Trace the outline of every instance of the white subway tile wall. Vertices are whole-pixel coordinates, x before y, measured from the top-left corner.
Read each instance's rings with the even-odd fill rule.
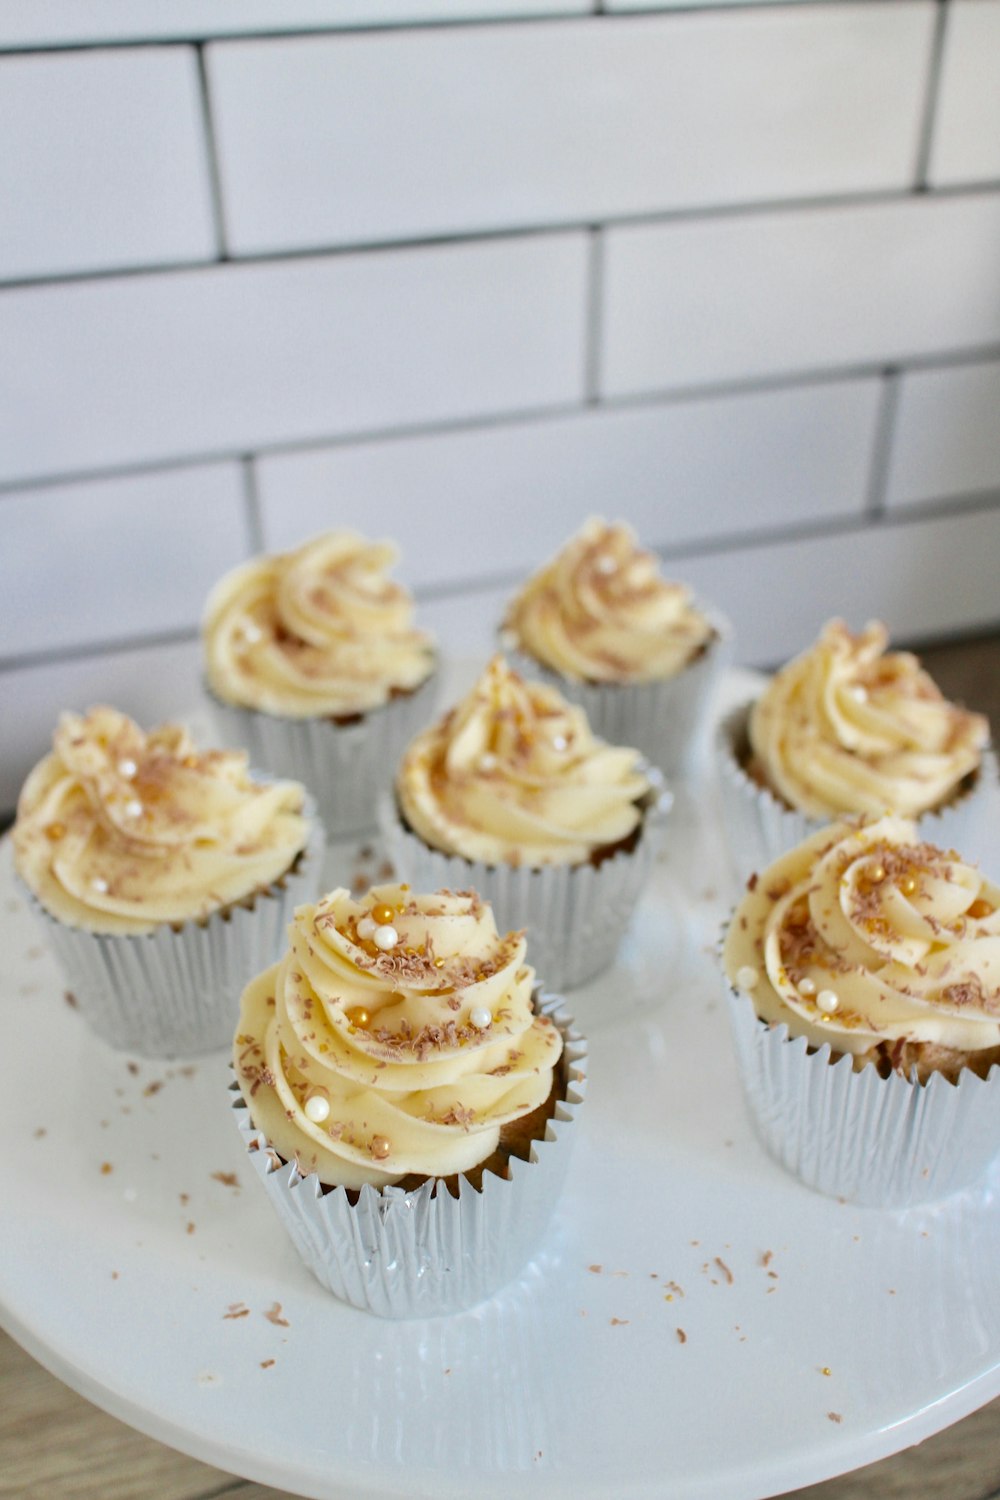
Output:
[[[995,576],[1000,547],[1000,0],[798,0],[793,4],[635,0],[179,0],[0,0],[0,811],[11,808],[26,770],[45,750],[59,709],[111,699],[147,721],[201,711],[197,623],[210,582],[242,557],[342,524],[397,539],[421,615],[452,655],[485,654],[511,587],[593,512],[629,518],[668,567],[732,618],[737,661],[773,664],[806,643],[827,615],[885,618],[897,639],[918,640],[1000,624]]]

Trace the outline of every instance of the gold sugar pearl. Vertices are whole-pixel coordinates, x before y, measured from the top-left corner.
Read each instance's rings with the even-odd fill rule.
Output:
[[[350,1008],[345,1011],[345,1016],[349,1023],[358,1028],[365,1029],[369,1027],[371,1023],[371,1017],[369,1011],[364,1007],[359,1005]]]
[[[439,957],[434,960],[434,967],[437,969],[442,969],[445,965],[445,959]]]
[[[189,754],[184,756],[181,762],[182,766],[189,769],[197,768],[199,763],[199,757],[195,754]]]
[[[370,1144],[370,1152],[373,1158],[377,1160],[383,1160],[387,1158],[391,1151],[391,1142],[385,1137],[380,1135],[376,1135],[372,1137]]]
[[[989,902],[981,898],[979,898],[971,904],[968,910],[968,917],[975,919],[981,919],[992,915],[995,909]]]
[[[880,865],[875,865],[869,873],[871,880],[876,883],[884,881],[887,873],[884,866]]]
[[[51,841],[55,842],[61,839],[65,836],[67,830],[64,824],[60,822],[54,822],[46,826],[45,833],[47,838]]]
[[[371,913],[371,917],[377,926],[386,925],[391,924],[396,913],[393,907],[385,903],[379,903],[372,908]]]
[[[918,882],[915,877],[909,876],[902,881],[901,885],[901,889],[905,894],[910,895],[914,894],[918,887]]]

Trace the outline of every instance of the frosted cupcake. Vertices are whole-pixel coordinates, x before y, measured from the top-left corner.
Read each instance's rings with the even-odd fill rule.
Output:
[[[431,637],[413,626],[411,597],[387,574],[397,555],[390,543],[370,543],[351,532],[330,532],[289,553],[255,558],[224,577],[209,596],[203,626],[206,678],[223,736],[230,742],[248,747],[253,764],[302,781],[316,798],[329,834],[342,837],[374,826],[377,795],[387,786],[401,750],[431,711],[435,655]]]
[[[737,1054],[748,1104],[766,1146],[789,1170],[823,1193],[890,1208],[942,1196],[979,1178],[1000,1147],[1000,890],[956,854],[922,841],[912,821],[888,817],[866,824],[842,823],[826,826],[753,878],[728,927],[723,954]]]
[[[296,912],[286,956],[246,987],[234,1045],[234,1105],[244,1140],[272,1203],[307,1265],[324,1285],[348,1302],[387,1316],[433,1314],[471,1305],[505,1284],[527,1260],[545,1227],[565,1173],[577,1106],[582,1098],[584,1046],[554,999],[537,997],[522,933],[499,934],[491,910],[474,891],[416,894],[403,884],[377,887],[357,901],[343,888]]]
[[[639,548],[633,530],[623,523],[609,525],[596,517],[526,584],[508,606],[500,636],[515,665],[528,674],[542,677],[583,708],[594,732],[614,744],[636,745],[651,762],[671,774],[690,769],[707,713],[711,691],[721,662],[722,621],[697,606],[688,587],[662,579],[656,556]]]
[[[296,904],[319,889],[323,834],[308,816],[305,793],[297,783],[254,781],[242,752],[197,749],[183,728],[169,724],[145,734],[130,718],[112,708],[99,707],[84,715],[65,713],[55,733],[53,751],[34,768],[22,789],[13,834],[14,865],[83,1015],[99,1035],[116,1047],[150,1056],[190,1054],[226,1045],[231,1035],[236,997],[249,976],[280,952],[283,930]]]
[[[585,715],[546,683],[526,681],[496,656],[465,700],[413,739],[396,774],[395,805],[386,820],[386,834],[396,870],[420,888],[473,885],[492,902],[501,925],[526,929],[539,970],[555,988],[569,988],[597,975],[612,962],[650,871],[658,828],[667,807],[658,774],[635,749],[608,745],[591,734]]]
[[[996,766],[987,748],[987,719],[948,702],[912,653],[887,651],[888,635],[882,623],[871,623],[856,636],[840,620],[833,620],[826,625],[817,641],[775,675],[756,702],[734,711],[721,726],[718,745],[727,830],[740,875],[760,868],[829,820],[848,815],[877,817],[887,812],[921,820],[922,834],[938,843],[968,845],[981,794],[996,783]]]

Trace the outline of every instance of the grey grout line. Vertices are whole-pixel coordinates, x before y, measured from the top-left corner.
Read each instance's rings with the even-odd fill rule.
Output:
[[[242,459],[245,519],[247,534],[247,539],[250,555],[261,554],[265,549],[264,532],[256,470],[252,455],[244,455]]]
[[[712,557],[730,553],[748,553],[789,543],[819,541],[828,536],[864,534],[873,525],[873,517],[864,511],[852,515],[702,538],[683,543],[652,543],[647,544],[666,562]],[[160,633],[37,651],[0,659],[0,674],[78,660],[197,641],[199,632],[194,626]],[[955,498],[951,497],[924,505],[900,507],[878,518],[882,525],[894,527],[921,524],[965,514],[1000,510],[1000,489]],[[459,580],[437,582],[416,587],[413,592],[418,604],[475,596],[515,587],[524,572],[513,569]]]
[[[213,221],[217,251],[217,262],[225,263],[229,259],[225,209],[217,130],[214,118],[210,86],[203,43],[195,48],[198,74],[202,128],[208,172]]]
[[[667,17],[726,12],[745,13],[747,6],[739,0],[708,0],[703,4],[643,6],[615,11],[607,9],[603,0],[591,0],[591,9],[571,12],[503,13],[489,16],[431,17],[417,21],[364,22],[326,27],[307,25],[226,31],[193,31],[154,36],[103,37],[92,40],[57,40],[20,45],[0,43],[0,58],[105,50],[145,49],[216,42],[270,42],[293,38],[301,40],[428,31],[509,28],[555,23],[567,24],[591,21],[596,18],[612,20],[640,20],[656,16]],[[830,0],[755,0],[756,9],[770,10],[820,8],[828,4]],[[865,5],[870,0],[837,0],[840,5]]]
[[[429,249],[443,249],[516,239],[520,240],[589,232],[596,226],[593,217],[445,230],[433,233],[363,241],[325,242],[211,258],[201,258],[45,274],[0,280],[0,294],[152,276],[167,276],[283,264],[360,255],[390,255]],[[642,228],[729,218],[772,217],[790,213],[823,212],[862,207],[997,196],[1000,191],[1000,178],[941,185],[927,192],[910,187],[863,190],[657,208],[602,218],[597,226],[604,230]]]
[[[937,5],[925,91],[924,107],[918,143],[914,177],[916,187],[922,192],[930,191],[927,180],[940,94],[941,78],[948,25],[950,18],[948,0],[935,0]]]
[[[587,268],[588,277],[585,326],[584,377],[584,399],[587,406],[594,406],[600,402],[600,377],[602,353],[604,261],[605,244],[603,232],[599,226],[591,228]]]
[[[889,366],[885,371],[885,375],[873,440],[865,509],[870,518],[877,519],[885,515],[887,488],[893,450],[900,391],[900,378],[898,369]]]
[[[249,453],[245,446],[37,475],[26,475],[0,480],[0,506],[4,497],[77,484],[101,482],[306,452],[359,447],[513,428],[527,424],[540,425],[556,420],[583,419],[593,415],[711,401],[726,398],[804,389],[885,377],[885,359],[837,367],[794,371],[601,397],[592,405],[574,401],[512,411],[490,412],[428,422],[335,433],[319,433],[300,438],[261,443]],[[993,344],[911,356],[892,367],[899,375],[1000,363],[1000,344]]]

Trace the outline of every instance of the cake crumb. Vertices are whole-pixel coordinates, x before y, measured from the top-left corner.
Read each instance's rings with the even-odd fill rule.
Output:
[[[627,1326],[630,1320],[617,1318],[618,1317],[611,1317],[609,1321],[610,1326],[614,1327],[619,1326]]]
[[[728,1285],[732,1285],[734,1281],[733,1273],[728,1266],[720,1257],[716,1256],[714,1259],[715,1264],[719,1267],[725,1278]]]
[[[684,1329],[678,1326],[676,1329],[676,1335],[677,1339],[680,1344],[686,1344],[688,1337]]]
[[[223,1320],[234,1320],[249,1316],[250,1309],[242,1302],[229,1304],[227,1312],[223,1316]]]
[[[100,1171],[101,1175],[108,1175],[113,1172],[113,1167],[111,1163],[107,1161],[101,1162]]]
[[[237,1172],[217,1171],[211,1174],[211,1179],[219,1182],[223,1185],[239,1191],[239,1182]]]
[[[288,1320],[282,1316],[282,1307],[280,1303],[275,1301],[270,1309],[266,1310],[264,1315],[269,1321],[277,1326],[287,1327],[290,1326]]]
[[[276,1362],[274,1358],[270,1358],[260,1362],[260,1369],[268,1369],[274,1366]]]
[[[828,1420],[838,1424],[842,1423],[843,1419],[841,1414],[833,1411],[827,1413]]]

